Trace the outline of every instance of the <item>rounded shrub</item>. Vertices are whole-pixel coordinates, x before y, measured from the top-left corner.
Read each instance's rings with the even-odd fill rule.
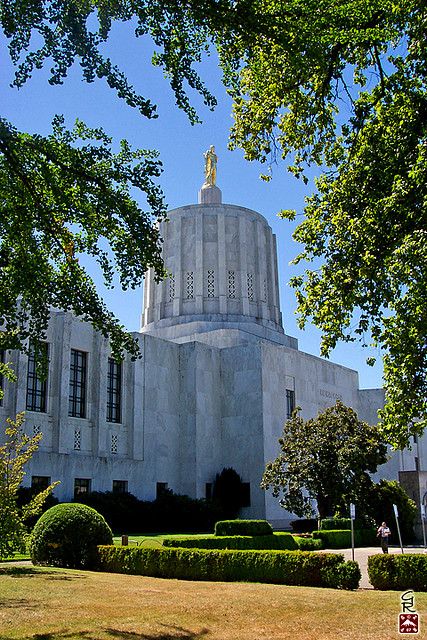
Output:
[[[30,543],[30,553],[33,564],[37,564],[73,568],[94,568],[97,563],[97,545],[108,545],[113,543],[112,531],[101,514],[89,506],[77,503],[63,503],[52,507],[41,516],[34,527]]]

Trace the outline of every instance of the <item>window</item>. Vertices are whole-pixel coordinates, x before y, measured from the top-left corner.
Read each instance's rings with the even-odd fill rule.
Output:
[[[75,478],[74,483],[74,499],[78,499],[79,496],[90,493],[91,484],[91,480],[89,479]]]
[[[27,411],[46,412],[47,400],[47,376],[42,379],[38,376],[37,369],[37,363],[34,351],[30,346],[30,352],[28,358],[27,383],[26,404]],[[48,358],[48,345],[44,343],[41,347],[45,352],[40,354],[40,359]]]
[[[86,418],[86,389],[87,367],[87,353],[73,349],[71,351],[70,374],[69,397],[69,416],[82,418]]]
[[[124,480],[113,480],[112,487],[112,492],[115,493],[127,493],[128,491],[128,482]]]
[[[241,506],[244,507],[249,507],[251,506],[251,502],[250,483],[248,482],[242,482],[241,489]]]
[[[122,366],[120,362],[116,362],[113,358],[108,358],[107,392],[107,422],[120,423],[121,421],[121,390]]]
[[[168,488],[168,483],[164,482],[157,482],[156,485],[156,499],[158,499],[167,492]]]
[[[4,392],[4,377],[0,372],[0,392]],[[5,350],[1,349],[0,350],[0,363],[4,364],[5,362]],[[0,406],[3,406],[3,395],[4,394],[0,393]]]
[[[35,489],[37,493],[47,489],[51,482],[51,478],[47,476],[32,476],[31,479],[31,489]]]
[[[295,408],[295,392],[294,390],[286,389],[286,415],[287,419],[290,419]]]

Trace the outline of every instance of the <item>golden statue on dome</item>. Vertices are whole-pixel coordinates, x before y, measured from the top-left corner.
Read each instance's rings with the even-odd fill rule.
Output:
[[[216,186],[217,164],[217,156],[215,152],[215,148],[212,144],[209,149],[203,154],[205,159],[205,184],[207,185]]]

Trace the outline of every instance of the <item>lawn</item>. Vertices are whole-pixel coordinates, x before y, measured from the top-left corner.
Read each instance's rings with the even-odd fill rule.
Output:
[[[128,542],[129,546],[139,546],[153,548],[161,546],[164,539],[167,538],[188,538],[192,537],[199,538],[210,538],[215,537],[214,534],[134,534],[128,534]],[[114,544],[121,545],[122,536],[114,536]]]
[[[341,637],[347,640],[390,640],[398,638],[397,621],[400,608],[399,594],[395,592],[376,592],[372,590],[348,592],[334,590],[247,583],[218,583],[166,580],[136,576],[33,567],[2,567],[0,571],[0,640],[187,640],[336,640]],[[416,595],[417,610],[421,615],[421,624],[427,624],[427,594]]]

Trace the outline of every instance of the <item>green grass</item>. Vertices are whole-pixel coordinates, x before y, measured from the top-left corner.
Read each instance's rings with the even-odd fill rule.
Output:
[[[258,640],[379,640],[397,640],[397,623],[400,606],[399,593],[362,590],[355,592],[264,584],[196,582],[150,578],[139,576],[32,567],[1,567],[0,572],[0,640]],[[416,593],[416,607],[421,616],[421,624],[425,623],[427,611],[427,594]]]

